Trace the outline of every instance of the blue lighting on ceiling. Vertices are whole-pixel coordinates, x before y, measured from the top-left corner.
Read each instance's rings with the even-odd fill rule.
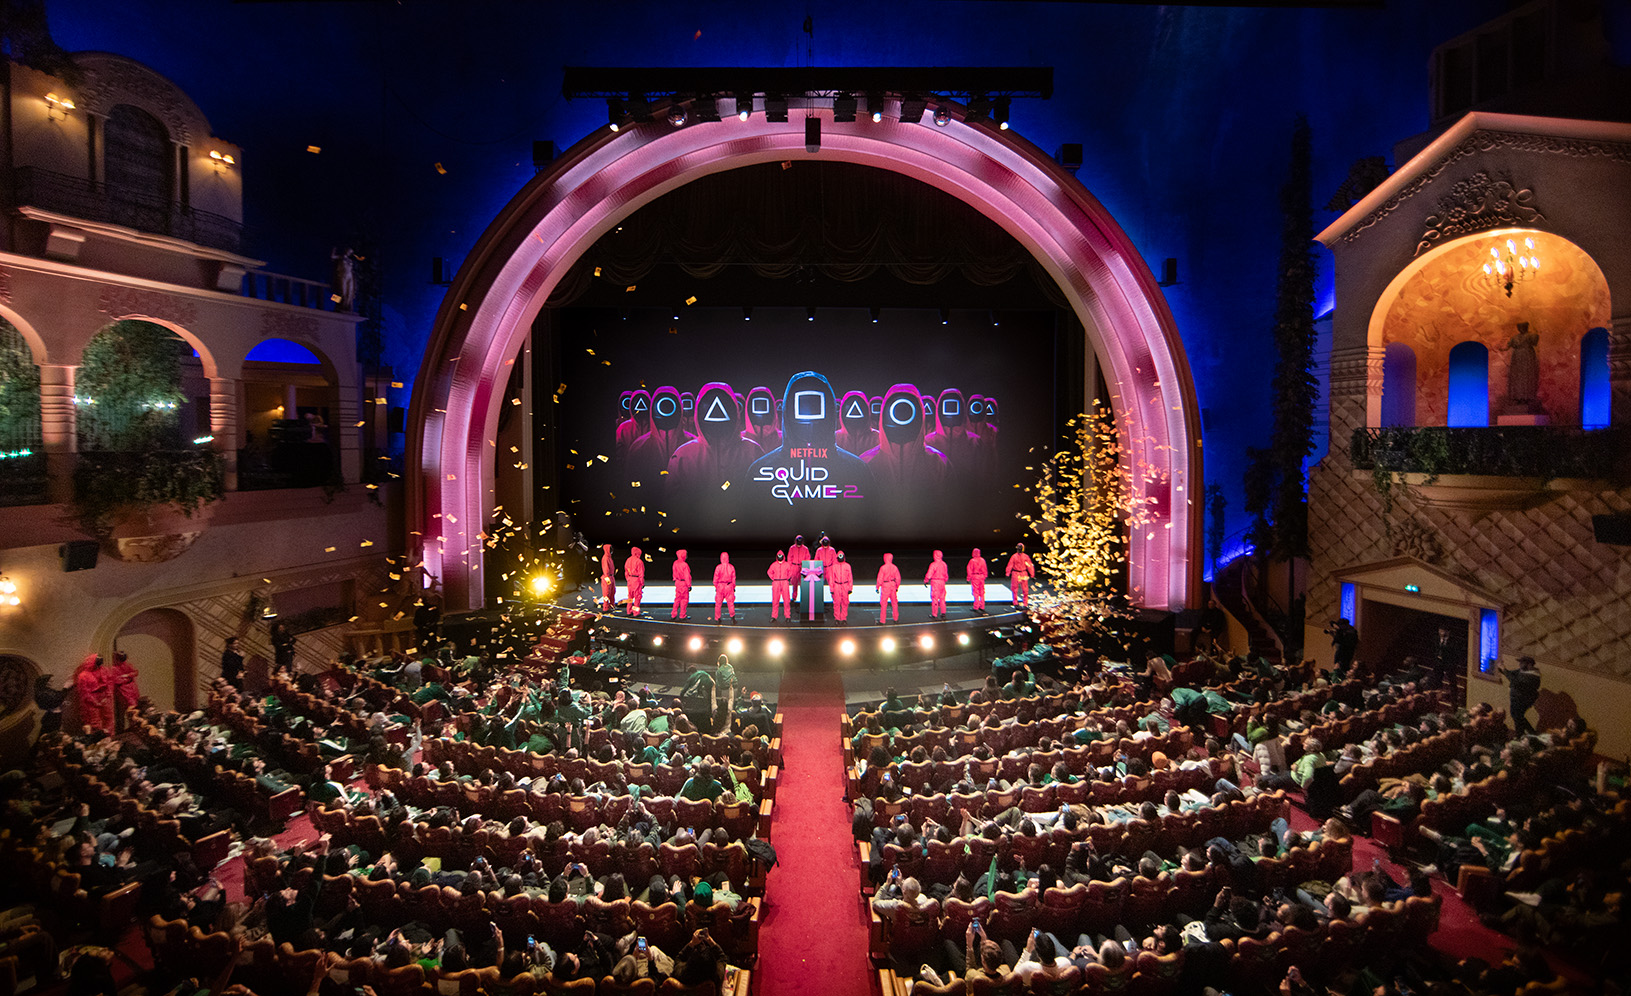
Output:
[[[246,361],[269,362],[292,364],[320,364],[320,360],[313,352],[297,343],[287,340],[274,338],[265,340],[256,346],[246,357]]]

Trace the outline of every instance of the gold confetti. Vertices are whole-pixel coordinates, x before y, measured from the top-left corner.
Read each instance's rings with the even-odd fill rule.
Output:
[[[403,382],[394,381],[390,383],[390,387],[394,389],[401,389],[405,386]]]
[[[625,293],[633,293],[636,289],[637,285],[633,284],[629,284],[625,289]]]
[[[316,145],[308,145],[305,150],[311,154],[321,154],[321,147]]]
[[[324,552],[335,552],[337,547],[330,546],[325,548]]]
[[[697,302],[698,298],[694,295],[692,295],[685,299],[685,305],[693,305]]]
[[[355,427],[362,427],[366,426],[367,422],[365,421],[359,421],[355,423]]]
[[[468,311],[468,304],[461,302],[459,306],[459,311]]]
[[[364,540],[359,543],[360,547],[365,548],[373,546],[374,544],[372,540]]]
[[[435,170],[441,175],[446,175],[448,171],[441,162],[436,162],[434,165]]]
[[[608,462],[608,457],[604,455],[597,455],[597,459],[602,462]]]
[[[726,481],[721,484],[721,490],[728,490],[731,485],[731,481]]]
[[[515,406],[521,405],[521,399],[517,397],[511,399],[511,404]]]
[[[596,277],[600,277],[602,274],[602,269],[599,265],[593,268],[593,275]]]

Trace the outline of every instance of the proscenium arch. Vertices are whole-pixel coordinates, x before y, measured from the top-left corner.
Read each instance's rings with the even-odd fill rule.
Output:
[[[1174,322],[1154,278],[1123,231],[1075,177],[1017,134],[953,117],[944,127],[887,120],[834,123],[830,109],[810,109],[821,121],[821,148],[807,152],[803,117],[777,123],[758,115],[675,128],[661,122],[594,132],[521,189],[478,240],[441,304],[412,397],[408,528],[417,531],[426,571],[442,583],[445,608],[455,611],[482,606],[482,531],[491,507],[494,460],[489,444],[509,370],[546,299],[562,275],[595,240],[646,203],[701,176],[764,162],[823,158],[886,169],[920,180],[963,200],[1017,238],[1057,282],[1104,362],[1124,454],[1153,520],[1130,534],[1129,580],[1143,605],[1181,610],[1196,603],[1201,569],[1201,434],[1194,385]]]

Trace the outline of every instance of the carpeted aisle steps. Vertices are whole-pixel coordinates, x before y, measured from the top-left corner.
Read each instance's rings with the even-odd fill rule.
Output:
[[[867,954],[868,936],[857,905],[858,869],[850,833],[850,813],[843,800],[844,774],[839,721],[844,705],[842,678],[834,673],[788,673],[783,676],[777,704],[782,716],[783,773],[777,792],[770,837],[780,862],[766,884],[766,913],[761,927],[758,964],[753,976],[756,991],[764,996],[798,994],[829,996],[867,996],[873,989]]]

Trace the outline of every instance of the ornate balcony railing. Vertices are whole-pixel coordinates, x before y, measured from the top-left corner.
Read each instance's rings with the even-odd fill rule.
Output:
[[[88,220],[120,225],[146,232],[170,236],[211,248],[239,252],[243,239],[243,225],[227,217],[178,205],[166,199],[143,196],[132,192],[113,190],[84,178],[59,173],[33,166],[23,166],[12,169],[12,205],[31,206]]]
[[[1628,433],[1620,426],[1589,430],[1578,427],[1527,426],[1475,427],[1431,427],[1363,428],[1354,431],[1349,452],[1355,468],[1435,475],[1472,475],[1553,479],[1558,478],[1614,479],[1621,475],[1628,455]]]

